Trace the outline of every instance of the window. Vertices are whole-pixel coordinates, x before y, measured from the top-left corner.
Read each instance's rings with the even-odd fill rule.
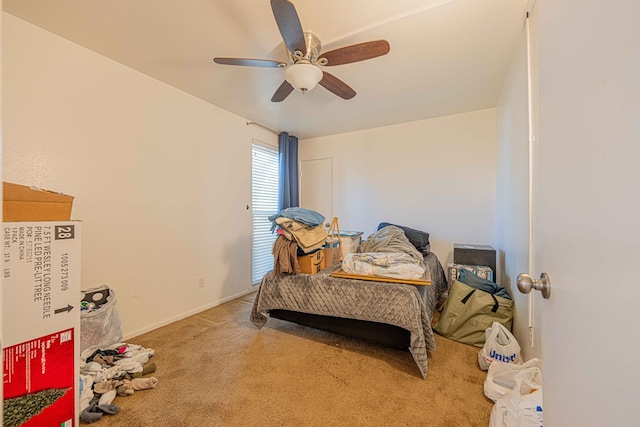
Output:
[[[277,149],[254,143],[252,147],[252,282],[254,286],[259,284],[264,274],[273,269],[273,262],[272,247],[277,235],[271,232],[271,223],[267,218],[278,212],[278,182],[279,162]]]

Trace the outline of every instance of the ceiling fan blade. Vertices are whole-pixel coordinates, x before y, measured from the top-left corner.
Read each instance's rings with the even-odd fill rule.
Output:
[[[322,54],[319,59],[325,58],[327,61],[327,66],[341,65],[366,60],[387,54],[390,50],[390,44],[385,40],[377,40],[348,46],[330,51]]]
[[[331,92],[340,97],[346,100],[353,98],[357,94],[352,88],[342,81],[334,76],[328,73],[323,71],[323,77],[319,84]]]
[[[290,83],[285,80],[276,91],[272,97],[271,100],[273,102],[280,102],[284,100],[293,90],[294,89],[293,87]]]
[[[215,63],[220,64],[226,65],[247,66],[257,67],[280,68],[285,67],[287,64],[280,61],[260,59],[238,58],[233,58],[217,57],[213,59]]]
[[[304,55],[306,52],[306,47],[305,38],[299,18],[294,5],[286,0],[271,0],[271,6],[278,27],[287,49],[291,52],[299,51]]]

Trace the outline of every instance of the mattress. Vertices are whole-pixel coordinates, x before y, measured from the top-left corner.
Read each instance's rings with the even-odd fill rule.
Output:
[[[381,323],[396,326],[410,332],[409,349],[423,377],[427,377],[427,350],[435,350],[435,338],[430,324],[437,304],[447,288],[447,280],[441,264],[434,253],[423,253],[425,263],[430,271],[432,283],[430,286],[418,286],[406,284],[377,282],[331,277],[330,274],[339,266],[319,272],[318,274],[276,275],[270,272],[264,276],[253,304],[251,320],[259,329],[266,324],[270,310],[287,310],[296,312]]]

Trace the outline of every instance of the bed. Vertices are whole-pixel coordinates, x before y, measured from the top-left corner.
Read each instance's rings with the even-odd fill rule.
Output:
[[[427,350],[435,350],[435,342],[431,322],[437,304],[447,288],[447,280],[441,264],[434,253],[422,253],[431,278],[431,286],[419,286],[395,283],[387,283],[332,277],[331,273],[339,266],[321,271],[317,274],[279,275],[270,272],[265,275],[255,298],[250,319],[258,328],[262,328],[271,316],[339,334],[397,348],[409,349],[423,377],[427,377]]]

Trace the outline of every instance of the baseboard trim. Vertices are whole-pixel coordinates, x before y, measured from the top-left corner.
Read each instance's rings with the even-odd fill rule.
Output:
[[[123,335],[123,341],[129,341],[130,339],[159,328],[194,315],[243,296],[256,291],[255,287],[246,290],[225,298],[196,308],[187,312],[177,315],[167,319],[133,331]]]

